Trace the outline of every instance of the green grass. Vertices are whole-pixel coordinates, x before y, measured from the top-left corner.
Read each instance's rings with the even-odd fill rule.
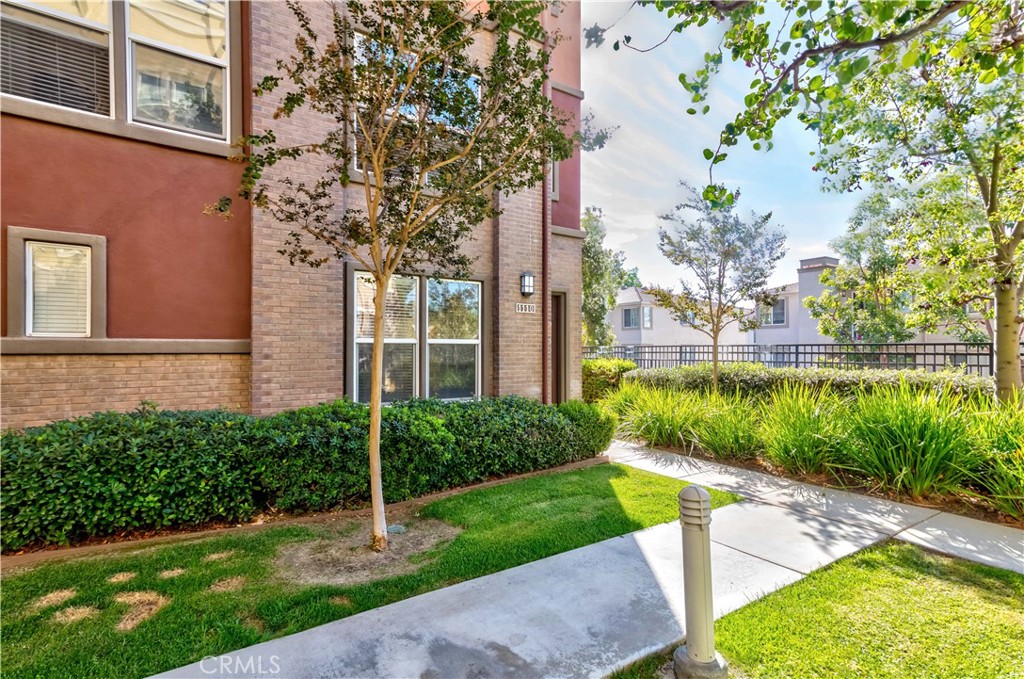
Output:
[[[1024,576],[1007,571],[938,556],[904,543],[888,543],[856,554],[722,618],[716,625],[716,647],[730,663],[731,676],[755,679],[998,679],[1019,676],[1024,660]],[[653,679],[668,657],[661,653],[616,674],[617,679]]]
[[[49,564],[3,577],[1,614],[5,678],[46,676],[109,677],[145,676],[327,622],[431,590],[678,518],[677,494],[686,483],[622,466],[605,465],[572,472],[538,477],[449,497],[426,506],[420,514],[464,527],[463,532],[414,573],[351,587],[296,585],[277,578],[272,563],[279,546],[321,538],[328,529],[314,525],[271,527],[261,531],[138,550],[111,557],[79,559]],[[171,599],[169,605],[128,633],[113,629],[127,608],[112,601],[117,592],[151,590]],[[101,612],[93,618],[63,625],[50,619],[58,609],[70,606],[93,606]],[[59,589],[76,589],[75,597],[60,606],[34,612],[30,606],[37,598]],[[248,584],[239,592],[211,593],[206,589],[220,578],[245,576]],[[109,584],[106,578],[123,571],[138,573],[129,583]],[[727,493],[713,493],[712,504],[719,507],[739,499]],[[186,568],[186,574],[167,581],[156,574],[171,568]],[[233,550],[230,558],[206,563],[204,555]],[[344,596],[342,605],[330,601]]]

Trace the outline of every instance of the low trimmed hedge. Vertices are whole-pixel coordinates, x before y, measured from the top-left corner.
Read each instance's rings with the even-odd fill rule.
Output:
[[[994,392],[994,381],[990,378],[953,371],[943,372],[930,372],[915,370],[857,370],[826,368],[774,368],[755,363],[733,363],[719,365],[719,389],[724,392],[735,393],[751,397],[765,396],[785,385],[800,384],[817,389],[827,385],[837,394],[859,394],[868,392],[880,387],[894,387],[905,384],[914,389],[946,391],[967,397],[990,395]],[[680,390],[707,391],[712,388],[712,368],[709,363],[695,366],[641,369],[631,371],[623,375],[623,381],[656,387]]]
[[[25,430],[4,432],[0,441],[3,471],[0,500],[3,524],[0,546],[5,551],[46,544],[59,544],[121,532],[247,520],[259,510],[314,511],[362,505],[369,501],[368,441],[369,411],[365,405],[339,401],[258,418],[223,411],[177,412],[145,408],[129,413],[102,413]],[[541,469],[591,457],[608,447],[616,424],[613,416],[580,401],[550,407],[518,396],[472,401],[447,402],[419,400],[393,404],[383,410],[381,459],[385,501],[394,502],[483,480]]]
[[[637,369],[637,364],[629,360],[614,358],[598,358],[594,359],[584,359],[582,363],[582,386],[583,400],[589,403],[597,402],[608,393],[618,388],[623,374]]]

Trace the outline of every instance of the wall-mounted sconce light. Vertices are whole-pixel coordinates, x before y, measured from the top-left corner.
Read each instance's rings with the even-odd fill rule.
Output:
[[[535,288],[535,281],[533,273],[522,273],[520,277],[521,285],[521,294],[524,296],[529,296],[534,294]]]

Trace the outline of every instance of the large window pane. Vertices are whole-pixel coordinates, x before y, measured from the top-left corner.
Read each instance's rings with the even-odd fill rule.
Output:
[[[428,287],[429,339],[478,339],[480,330],[480,283],[446,280],[429,280]]]
[[[136,44],[134,48],[134,116],[135,120],[191,131],[195,131],[224,137],[223,123],[225,94],[224,68]]]
[[[477,362],[478,344],[442,344],[434,343],[429,345],[429,396],[444,399],[471,398],[477,395]]]
[[[389,339],[416,339],[417,293],[418,279],[414,277],[392,276],[385,301],[384,324],[384,338]],[[371,275],[366,273],[358,273],[356,277],[356,337],[360,339],[372,339],[374,330],[374,299],[375,283]]]
[[[225,3],[212,0],[132,0],[130,4],[129,20],[131,33],[205,56],[222,59],[227,55],[226,13]]]
[[[85,337],[89,335],[90,247],[31,242],[26,244],[27,293],[28,321],[27,334],[34,336],[70,336]]]
[[[40,2],[36,1],[48,10],[65,14],[73,18],[81,18],[108,26],[110,22],[110,13],[108,0],[44,0]]]
[[[415,395],[415,359],[416,345],[411,343],[391,344],[384,345],[382,393],[384,402],[410,399]],[[372,354],[372,344],[361,343],[357,345],[358,374],[357,379],[357,400],[365,403],[370,401],[370,377]]]
[[[103,115],[110,115],[110,58],[108,34],[65,21],[10,6],[5,3],[3,7],[3,28],[0,34],[2,53],[0,60],[0,92],[50,104]]]

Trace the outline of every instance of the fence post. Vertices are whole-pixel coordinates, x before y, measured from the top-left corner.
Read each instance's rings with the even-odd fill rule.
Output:
[[[680,519],[682,530],[682,544],[686,643],[675,651],[673,661],[675,679],[724,679],[728,674],[727,662],[714,649],[714,612],[713,608],[709,525],[711,521],[710,493],[698,486],[692,485],[685,488],[679,493]]]

